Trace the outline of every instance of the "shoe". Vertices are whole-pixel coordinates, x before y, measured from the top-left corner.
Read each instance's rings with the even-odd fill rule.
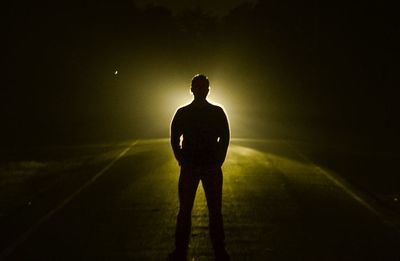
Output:
[[[187,261],[187,253],[184,251],[180,251],[175,249],[173,252],[169,253],[168,258],[169,261]]]
[[[230,256],[227,252],[226,249],[221,249],[216,251],[215,252],[215,261],[230,261]]]

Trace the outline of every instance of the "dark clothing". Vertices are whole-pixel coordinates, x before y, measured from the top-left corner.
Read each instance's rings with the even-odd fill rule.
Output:
[[[181,250],[186,251],[189,243],[191,227],[191,214],[197,189],[200,179],[204,188],[209,214],[209,227],[212,245],[215,250],[223,249],[225,244],[224,239],[223,220],[221,211],[222,191],[222,185],[223,181],[221,167],[215,167],[206,168],[190,166],[188,167],[182,167],[179,179],[179,193],[180,209],[177,217],[176,232],[176,236],[175,240],[176,248]]]
[[[191,225],[191,214],[198,185],[201,180],[205,193],[209,214],[209,226],[211,239],[213,247],[216,252],[224,250],[224,237],[223,222],[221,210],[222,192],[222,185],[223,181],[221,167],[225,159],[229,142],[229,127],[226,115],[221,107],[211,104],[206,101],[197,102],[195,101],[190,104],[179,109],[174,116],[171,126],[171,144],[176,158],[181,166],[179,182],[179,196],[180,206],[177,218],[176,233],[176,249],[185,252],[189,244]],[[183,138],[181,146],[180,142],[181,135]]]
[[[180,164],[189,164],[205,166],[206,165],[217,165],[221,166],[225,160],[227,149],[229,142],[229,127],[226,115],[221,107],[206,102],[199,105],[194,102],[179,109],[174,116],[171,126],[171,144],[176,158]],[[180,144],[180,137],[183,136],[182,147]]]

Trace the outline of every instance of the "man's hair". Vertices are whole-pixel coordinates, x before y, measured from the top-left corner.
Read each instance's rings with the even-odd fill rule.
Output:
[[[202,74],[198,74],[194,76],[191,83],[192,88],[196,83],[197,82],[202,81],[206,82],[206,86],[209,87],[209,81],[207,77],[208,76],[206,76]]]

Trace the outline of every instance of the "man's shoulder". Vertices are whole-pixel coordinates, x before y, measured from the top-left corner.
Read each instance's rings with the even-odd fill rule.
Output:
[[[213,111],[218,112],[224,112],[224,110],[221,106],[214,104],[208,102],[205,106],[200,106],[202,107],[197,106],[193,103],[188,104],[178,108],[176,113],[179,114],[180,114],[192,111],[204,110],[204,109]]]
[[[177,109],[176,113],[182,113],[186,111],[190,110],[190,105],[192,104],[188,104],[183,106],[182,106]]]
[[[209,107],[214,111],[218,112],[219,113],[224,113],[224,110],[222,106],[215,104],[209,103]]]
[[[222,110],[223,112],[223,110],[222,106],[216,104],[212,104],[210,103],[211,106],[216,110]]]

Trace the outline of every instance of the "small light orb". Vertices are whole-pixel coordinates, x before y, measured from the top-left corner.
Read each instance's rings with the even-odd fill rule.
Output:
[[[118,70],[115,70],[114,74],[115,76],[118,75],[119,71],[118,73]]]

